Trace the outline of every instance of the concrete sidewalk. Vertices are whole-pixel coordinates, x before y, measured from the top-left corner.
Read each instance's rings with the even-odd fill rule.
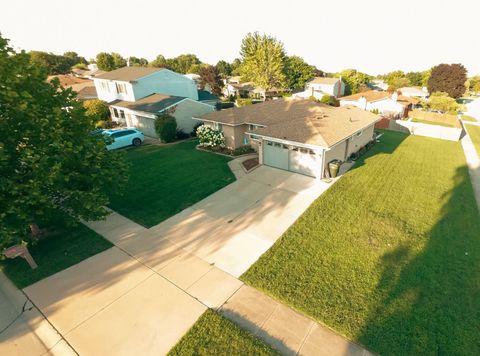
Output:
[[[462,145],[464,152],[471,180],[477,204],[480,210],[480,159],[475,148],[471,139],[468,133],[468,125],[465,125],[467,130],[466,129],[466,134],[461,140]]]
[[[0,355],[57,355],[68,356],[77,354],[65,341],[61,336],[22,292],[15,287],[1,271],[0,273]]]
[[[337,334],[309,318],[276,301],[253,288],[244,285],[223,305],[220,311],[226,317],[260,338],[285,355],[307,355],[318,356],[349,355],[374,355],[362,347]]]

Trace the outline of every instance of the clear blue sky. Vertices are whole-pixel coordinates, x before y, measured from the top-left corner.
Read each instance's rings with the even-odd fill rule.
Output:
[[[314,1],[310,0],[295,1],[245,0],[240,1],[216,0],[135,1],[111,0],[15,0],[4,3],[0,12],[0,33],[9,39],[14,47],[29,50],[42,50],[57,53],[73,50],[88,58],[92,58],[100,51],[114,51],[126,56],[144,57],[151,60],[159,53],[169,57],[184,53],[195,53],[202,61],[214,64],[220,59],[232,60],[237,57],[241,41],[247,32],[259,31],[275,36],[284,43],[287,53],[298,55],[323,70],[332,72],[347,68],[353,68],[373,74],[399,69],[406,71],[427,69],[438,63],[463,63],[469,71],[469,75],[480,74],[480,31],[479,26],[480,0],[434,1],[408,0],[399,1],[375,0]]]

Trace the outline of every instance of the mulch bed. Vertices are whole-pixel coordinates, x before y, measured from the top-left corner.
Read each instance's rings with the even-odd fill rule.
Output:
[[[247,171],[249,171],[259,165],[259,161],[258,157],[254,157],[256,158],[253,158],[243,161],[242,164]]]

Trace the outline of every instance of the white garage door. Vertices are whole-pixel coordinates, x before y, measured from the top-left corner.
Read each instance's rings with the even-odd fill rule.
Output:
[[[289,153],[288,146],[275,142],[265,141],[263,155],[263,164],[277,168],[288,170],[289,162]]]
[[[319,166],[321,161],[317,155],[313,151],[309,149],[297,147],[292,147],[289,153],[289,170],[295,172],[306,175],[310,176],[315,177],[319,174],[320,170]]]
[[[275,142],[265,141],[263,148],[263,163],[266,165],[314,177],[320,174],[321,171],[320,166],[322,161],[321,156],[315,154],[313,150],[300,147],[291,146],[290,148],[286,145]]]
[[[140,130],[144,133],[144,135],[151,137],[158,137],[155,130],[154,119],[137,115],[131,115],[131,118],[132,126]]]

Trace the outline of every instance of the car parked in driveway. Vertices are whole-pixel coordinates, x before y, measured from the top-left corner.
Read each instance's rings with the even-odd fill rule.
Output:
[[[102,131],[102,134],[107,137],[111,137],[113,140],[112,144],[107,145],[107,149],[110,150],[116,149],[132,145],[137,146],[141,145],[144,141],[144,134],[140,130],[133,128],[127,128],[123,129],[114,129],[106,130]]]

